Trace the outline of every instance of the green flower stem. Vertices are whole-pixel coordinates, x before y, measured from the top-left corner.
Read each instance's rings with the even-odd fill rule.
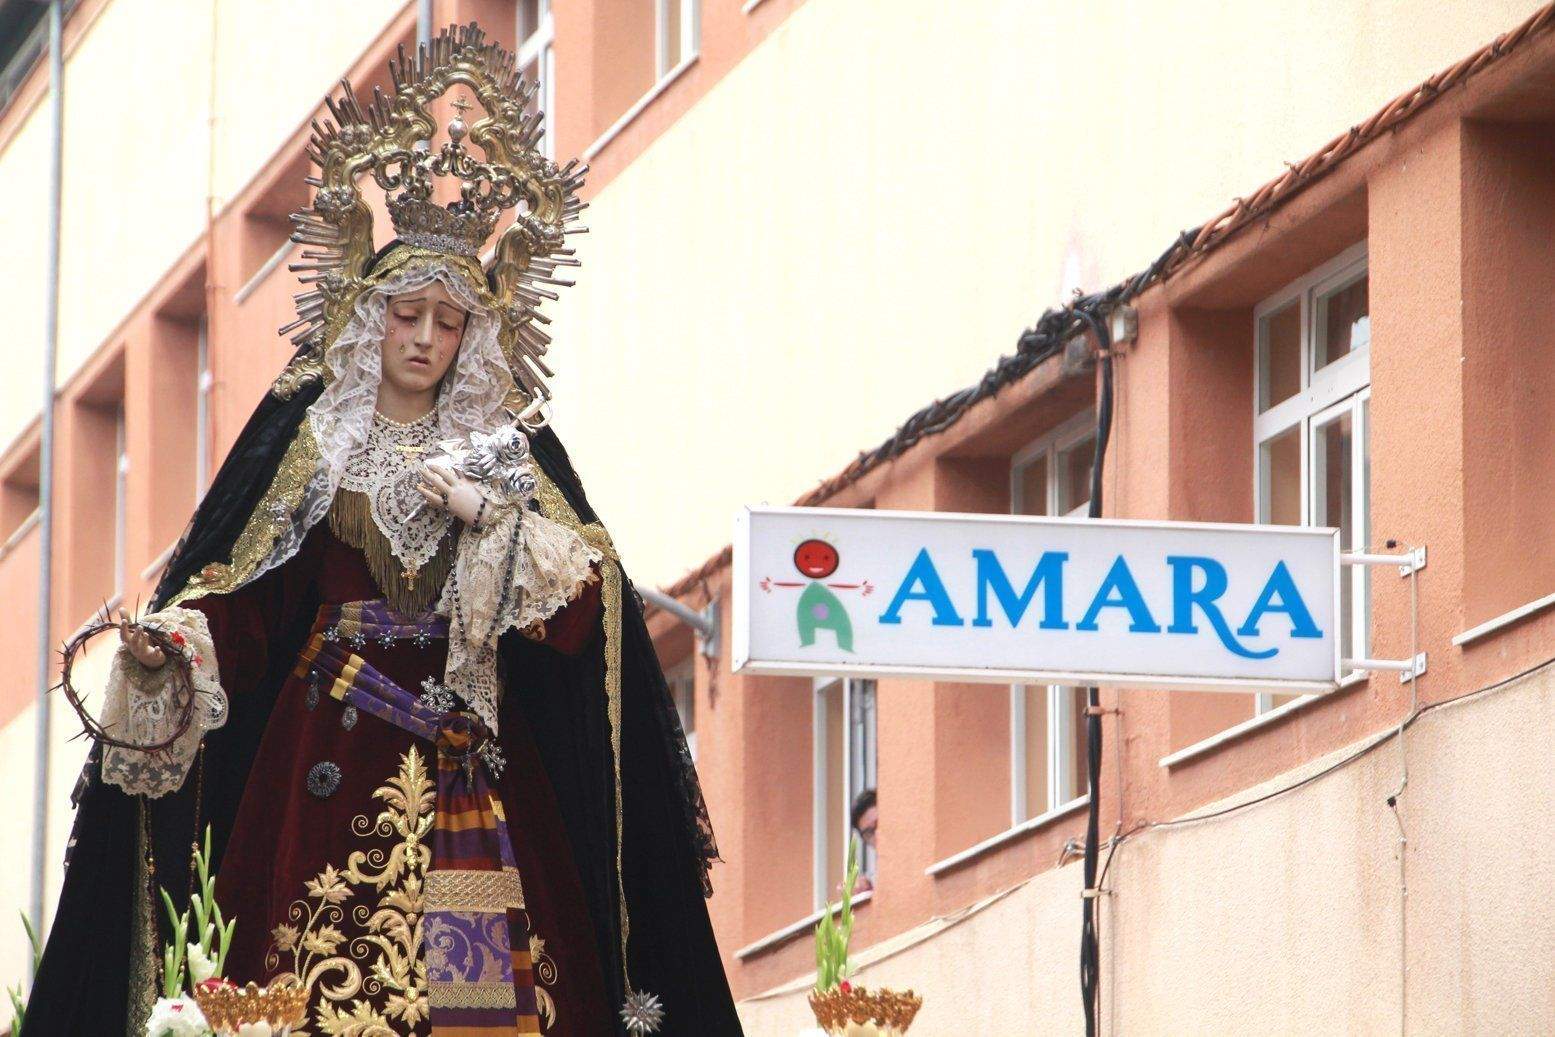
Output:
[[[860,847],[856,836],[850,839],[848,862],[839,905],[828,905],[816,929],[816,955],[817,971],[816,990],[823,993],[836,987],[853,972],[848,953],[854,924],[852,900],[860,868]]]

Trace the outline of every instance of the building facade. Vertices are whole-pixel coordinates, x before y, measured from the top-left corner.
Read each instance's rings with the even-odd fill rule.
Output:
[[[978,380],[1046,305],[1142,271],[1185,226],[1223,209],[1133,298],[1138,334],[1117,348],[1114,432],[1103,463],[1109,516],[1336,525],[1351,548],[1427,549],[1423,570],[1352,569],[1344,599],[1351,656],[1429,661],[1418,681],[1362,671],[1322,698],[1151,691],[1104,691],[1102,1009],[1110,1032],[1541,1032],[1555,1019],[1555,927],[1539,896],[1549,779],[1552,558],[1549,453],[1552,216],[1555,35],[1535,3],[1174,5],[874,4],[807,0],[437,0],[434,24],[477,19],[543,80],[555,157],[593,165],[580,286],[557,309],[558,427],[635,577],[721,617],[714,655],[666,611],[650,621],[695,748],[725,862],[714,870],[713,920],[751,1033],[791,1034],[802,1027],[813,915],[836,890],[854,797],[878,789],[880,824],[856,940],[863,979],[924,992],[923,1033],[1074,1032],[1078,1025],[1083,701],[1076,689],[746,677],[728,672],[728,535],[736,506],[754,501],[1056,515],[1085,508],[1094,453],[1096,374],[1080,350],[1018,353]],[[340,76],[367,90],[416,30],[416,5],[78,0],[65,23],[65,147],[51,637],[58,644],[106,601],[144,601],[206,480],[280,366],[292,292],[286,214],[304,201],[306,124]],[[13,347],[0,388],[0,668],[0,773],[13,791],[0,836],[24,860],[36,757],[39,404],[43,394],[48,108],[28,18],[14,24],[0,126]],[[48,744],[47,896],[52,904],[82,749],[70,711],[54,701]],[[0,986],[26,976],[20,929],[0,939]],[[847,463],[929,399],[942,401],[875,452]],[[0,893],[0,916],[27,904],[27,882]],[[100,682],[107,653],[95,651],[77,677]]]

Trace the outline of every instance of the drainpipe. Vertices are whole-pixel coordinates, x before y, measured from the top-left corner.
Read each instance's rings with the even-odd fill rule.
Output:
[[[43,933],[47,831],[47,796],[50,749],[50,700],[52,641],[51,633],[53,516],[53,463],[58,333],[63,117],[62,0],[50,0],[49,11],[50,134],[45,357],[43,368],[44,387],[41,422],[39,493],[39,573],[37,687],[35,725],[33,829],[30,916],[37,933]]]

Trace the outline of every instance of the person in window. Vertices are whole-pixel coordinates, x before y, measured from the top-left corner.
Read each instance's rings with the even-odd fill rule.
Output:
[[[340,125],[318,130],[311,146],[324,180],[299,222],[299,241],[330,246],[319,301],[302,303],[302,346],[238,437],[138,623],[123,615],[101,723],[115,741],[97,746],[85,777],[64,887],[26,1015],[29,1034],[106,1035],[144,1032],[167,926],[155,898],[161,886],[181,911],[189,895],[189,847],[212,831],[218,903],[238,921],[225,972],[238,983],[292,980],[309,989],[306,1033],[735,1035],[741,1032],[703,899],[716,849],[683,735],[630,584],[542,407],[547,395],[525,337],[537,297],[522,276],[552,269],[535,257],[561,256],[576,180],[536,154],[514,93],[524,93],[509,56],[472,26],[446,32],[408,68],[396,68],[394,111],[365,114],[353,97],[331,102]],[[491,114],[473,130],[452,119],[440,154],[410,147],[437,127],[424,106],[458,77]],[[354,180],[369,171],[387,190],[397,238],[375,251],[369,209]],[[526,201],[486,268],[479,259],[500,212]],[[450,168],[461,200],[442,206],[433,187]],[[485,163],[461,148],[465,134],[487,143]]]
[[[856,797],[852,805],[850,817],[853,830],[857,833],[861,844],[861,858],[860,873],[855,888],[855,893],[873,889],[876,856],[875,843],[878,814],[877,792],[873,787],[862,790]]]

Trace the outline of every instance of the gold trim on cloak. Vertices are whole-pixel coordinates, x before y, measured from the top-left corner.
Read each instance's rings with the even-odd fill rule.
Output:
[[[310,422],[304,418],[282,458],[276,474],[236,540],[227,563],[213,562],[202,568],[167,602],[167,607],[209,595],[229,593],[246,584],[273,552],[282,533],[289,528],[306,489],[320,467],[321,455]]]
[[[615,866],[621,934],[622,972],[627,994],[632,993],[627,954],[630,924],[624,888],[622,844],[623,827],[622,780],[622,613],[624,574],[609,534],[601,522],[584,524],[550,476],[540,471],[538,499],[544,516],[573,529],[604,556],[601,568],[607,704],[611,732],[615,801]]]

